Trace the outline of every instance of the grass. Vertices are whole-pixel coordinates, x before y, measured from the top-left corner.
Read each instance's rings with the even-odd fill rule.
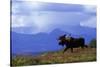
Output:
[[[17,55],[16,57],[12,57],[11,65],[14,66],[20,66],[35,65],[50,64],[66,63],[81,62],[97,61],[96,60],[96,48],[87,48],[83,49],[79,48],[74,48],[74,52],[72,54],[70,50],[67,50],[63,55],[63,52],[62,51],[52,52],[47,52],[37,56],[27,55]]]

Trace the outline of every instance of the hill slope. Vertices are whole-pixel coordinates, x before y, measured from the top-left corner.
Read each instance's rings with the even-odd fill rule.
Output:
[[[84,50],[79,48],[75,49],[74,48],[74,53],[71,53],[70,50],[66,51],[63,55],[62,51],[52,52],[47,52],[40,55],[35,56],[31,55],[17,55],[14,57],[12,57],[12,65],[15,66],[21,66],[25,65],[23,66],[28,65],[33,65],[48,64],[52,64],[65,63],[80,62],[97,61],[96,60],[96,49],[94,48],[85,48]]]

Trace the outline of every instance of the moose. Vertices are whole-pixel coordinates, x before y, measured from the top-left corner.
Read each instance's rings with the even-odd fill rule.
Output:
[[[66,36],[66,34],[63,35],[58,38],[59,42],[59,45],[64,46],[66,46],[63,52],[64,53],[66,51],[68,51],[66,50],[70,48],[71,50],[71,52],[73,52],[73,48],[78,48],[79,47],[83,48],[86,47],[87,48],[89,46],[85,45],[85,41],[84,38],[80,37],[81,38],[75,38],[70,36]]]

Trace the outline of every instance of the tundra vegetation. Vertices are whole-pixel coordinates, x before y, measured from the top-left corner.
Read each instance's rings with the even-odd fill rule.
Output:
[[[65,49],[63,49],[56,51],[49,52],[45,52],[39,55],[34,56],[32,55],[20,55],[12,56],[11,61],[11,66],[23,66],[27,65],[25,66],[30,65],[36,65],[51,64],[67,63],[80,62],[91,62],[89,61],[93,62],[91,61],[96,61],[96,39],[92,39],[94,40],[91,40],[88,46],[90,47],[82,49],[81,47],[75,48],[74,48],[72,53],[69,48],[66,52],[63,53],[63,50]]]

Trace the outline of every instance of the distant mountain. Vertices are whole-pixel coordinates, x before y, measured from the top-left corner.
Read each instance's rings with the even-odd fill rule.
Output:
[[[63,31],[57,30],[57,33],[56,30],[55,30],[49,34],[45,33],[40,33],[32,35],[34,34],[24,34],[13,32],[11,32],[11,39],[12,51],[13,53],[24,52],[38,52],[49,51],[58,50],[62,47],[58,45],[57,39],[59,35],[63,34]]]
[[[71,36],[75,37],[79,37],[81,36],[85,38],[87,44],[91,39],[96,38],[96,29],[92,28],[94,29],[90,28],[80,27],[67,27],[69,28],[59,29],[55,29],[49,33],[45,33],[31,34],[18,33],[11,31],[11,39],[12,53],[17,53],[32,52],[36,52],[51,51],[58,50],[62,48],[63,47],[58,45],[58,40],[57,42],[58,37],[64,34],[71,34]]]

